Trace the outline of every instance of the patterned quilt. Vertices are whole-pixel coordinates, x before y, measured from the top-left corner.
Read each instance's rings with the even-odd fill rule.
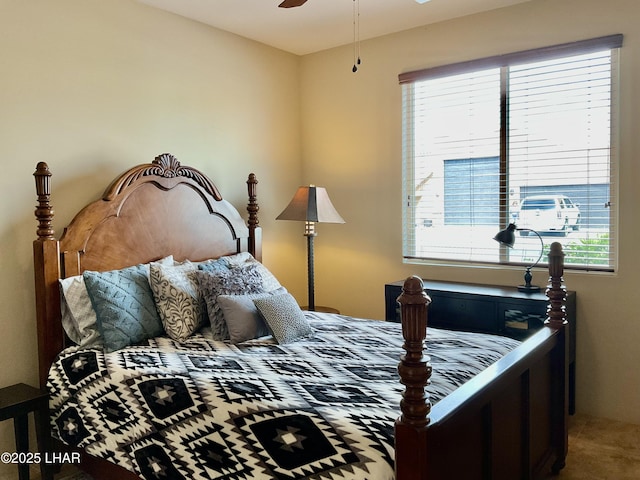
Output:
[[[237,345],[211,340],[205,331],[180,344],[164,336],[105,355],[101,350],[66,348],[49,371],[53,434],[67,444],[82,447],[90,454],[110,460],[149,480],[168,479],[393,479],[393,424],[398,416],[402,386],[398,381],[397,368],[403,342],[399,324],[318,313],[305,313],[315,333],[313,337],[293,344],[278,345],[269,337]],[[428,329],[428,349],[434,372],[429,390],[433,404],[517,345],[517,341],[501,337]]]

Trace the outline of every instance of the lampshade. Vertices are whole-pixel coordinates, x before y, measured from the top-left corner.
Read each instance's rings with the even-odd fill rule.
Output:
[[[511,248],[515,245],[515,236],[516,224],[510,223],[507,228],[499,232],[494,236],[494,240],[498,241],[501,244],[507,246]]]
[[[338,213],[331,202],[325,188],[312,186],[300,186],[288,205],[277,218],[277,220],[287,220],[302,221],[324,223],[346,223]]]

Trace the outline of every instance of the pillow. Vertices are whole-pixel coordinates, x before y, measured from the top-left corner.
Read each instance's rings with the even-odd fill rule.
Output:
[[[197,270],[196,276],[202,297],[205,299],[209,320],[211,324],[212,333],[215,340],[224,340],[229,339],[229,332],[217,299],[219,295],[241,295],[263,293],[262,278],[254,263],[244,266],[238,266],[215,271]]]
[[[138,265],[124,269],[105,272],[84,271],[83,276],[87,290],[96,314],[98,329],[103,340],[105,351],[112,352],[129,345],[163,334],[163,327],[155,307],[153,296],[148,279],[148,266]]]
[[[97,325],[96,314],[92,306],[85,284],[84,279],[82,275],[77,275],[59,280],[61,308],[61,319],[63,328],[71,341],[80,346],[84,347],[97,346],[102,344]]]
[[[242,252],[240,253],[221,257],[217,259],[205,261],[199,264],[198,268],[205,271],[219,271],[227,268],[246,267],[253,264],[262,278],[263,288],[265,292],[274,291],[282,287],[282,286],[276,278],[262,263],[258,261],[248,252]]]
[[[284,293],[263,298],[255,299],[254,303],[272,332],[273,335],[280,344],[291,343],[301,339],[312,335],[313,331],[293,296],[288,293]]]
[[[254,300],[277,294],[286,293],[286,289],[283,287],[273,292],[244,295],[219,295],[217,301],[222,312],[229,334],[230,341],[234,344],[269,335],[270,331],[262,319],[255,305]]]
[[[156,264],[150,265],[150,271],[149,280],[158,313],[166,333],[173,339],[182,343],[203,325],[205,317],[205,308],[204,301],[199,293],[198,283],[195,274],[197,267],[188,260],[180,264],[171,266]]]
[[[82,347],[98,346],[102,344],[96,322],[97,322],[95,310],[94,310],[82,275],[77,275],[59,280],[60,293],[61,299],[61,319],[63,328],[69,338],[76,344]],[[151,264],[173,265],[174,261],[173,256],[169,255]],[[148,267],[149,263],[144,265]]]

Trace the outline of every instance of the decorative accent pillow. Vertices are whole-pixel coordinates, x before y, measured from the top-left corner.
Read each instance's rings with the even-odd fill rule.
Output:
[[[276,340],[281,344],[291,343],[313,335],[313,331],[293,296],[288,293],[284,293],[254,300],[255,305],[269,327]]]
[[[282,286],[276,278],[262,263],[258,261],[248,252],[242,252],[237,254],[221,257],[217,259],[203,262],[198,265],[198,268],[205,271],[219,271],[228,268],[246,267],[250,265],[254,265],[262,278],[263,288],[265,292],[274,291],[282,287]]]
[[[262,278],[255,265],[251,264],[245,266],[241,266],[213,271],[198,270],[196,274],[201,294],[205,301],[214,340],[225,340],[230,338],[229,333],[223,314],[217,301],[218,295],[241,295],[263,293]]]
[[[82,347],[99,346],[103,344],[98,331],[96,314],[94,310],[82,275],[78,275],[59,280],[61,303],[61,319],[63,328],[71,341]]]
[[[149,279],[157,310],[165,331],[171,338],[179,342],[183,342],[200,328],[204,324],[206,307],[200,294],[195,274],[198,268],[188,260],[178,265],[169,266],[157,264],[151,264]]]
[[[272,292],[244,295],[219,295],[217,301],[222,311],[225,322],[228,330],[231,343],[235,344],[271,334],[260,315],[255,305],[254,300],[278,294],[286,293],[286,289],[283,287]]]
[[[97,325],[97,319],[82,275],[77,275],[59,280],[61,303],[61,312],[63,328],[71,341],[82,347],[102,346],[102,342]],[[150,264],[173,265],[175,259],[170,255]],[[148,270],[149,264],[144,264]]]
[[[148,279],[148,266],[138,265],[124,269],[105,272],[84,271],[83,275],[86,287],[94,309],[96,313],[98,329],[103,339],[105,351],[111,352],[146,339],[155,337],[164,334],[163,327],[157,312]]]

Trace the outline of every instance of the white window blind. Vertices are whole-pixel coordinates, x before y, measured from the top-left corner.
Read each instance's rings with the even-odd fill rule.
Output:
[[[546,251],[552,242],[561,241],[566,254],[565,262],[568,268],[615,270],[616,246],[615,118],[616,114],[618,49],[622,46],[622,35],[601,38],[402,74],[399,79],[403,87],[403,121],[404,211],[403,252],[405,260],[485,263],[532,264],[540,255],[540,240],[531,230],[541,234]],[[519,230],[514,249],[506,249],[493,240],[493,235],[513,222]]]

